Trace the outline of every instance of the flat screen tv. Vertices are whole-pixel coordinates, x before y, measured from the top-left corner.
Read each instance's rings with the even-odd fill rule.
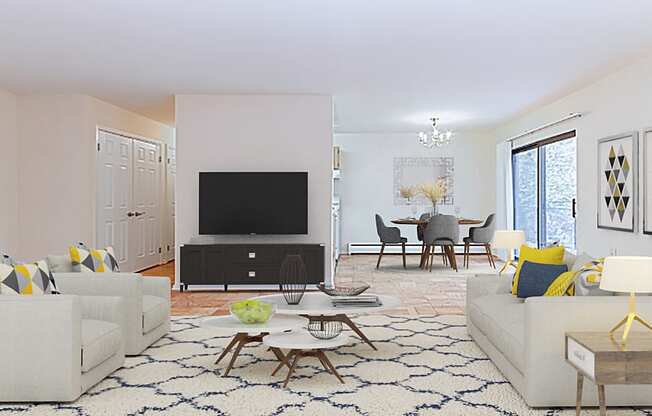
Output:
[[[308,172],[199,172],[199,234],[217,235],[226,234],[308,234],[307,214],[308,208]]]

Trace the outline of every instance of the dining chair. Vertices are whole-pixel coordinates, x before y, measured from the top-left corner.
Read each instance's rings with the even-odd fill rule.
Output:
[[[424,239],[424,231],[426,227],[427,224],[418,224],[416,230],[418,242],[419,241],[423,242],[422,243],[421,251],[422,259],[425,254],[426,245]],[[424,213],[419,216],[419,221],[427,221],[431,217],[431,213]]]
[[[386,245],[396,245],[400,244],[402,248],[403,267],[406,268],[406,248],[407,238],[401,236],[399,227],[389,227],[384,224],[382,217],[376,213],[375,217],[377,233],[381,243],[381,248],[376,267],[378,270],[384,251]]]
[[[464,246],[464,266],[468,269],[470,258],[470,246],[483,246],[485,250],[490,266],[495,269],[496,267],[491,248],[491,242],[493,238],[495,230],[495,214],[491,213],[487,218],[482,226],[478,227],[471,227],[469,231],[469,236],[463,238]]]
[[[435,215],[430,218],[427,226],[424,231],[424,241],[427,246],[426,251],[429,258],[429,269],[431,272],[435,247],[440,246],[444,257],[455,271],[458,270],[455,253],[455,246],[459,239],[459,225],[457,217],[453,215]]]

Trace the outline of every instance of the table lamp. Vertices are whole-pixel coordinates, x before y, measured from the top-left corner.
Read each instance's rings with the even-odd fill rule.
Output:
[[[525,235],[523,230],[497,230],[494,235],[492,244],[492,248],[503,249],[508,250],[508,258],[504,265],[499,272],[500,275],[509,265],[516,267],[516,263],[514,260],[514,254],[513,250],[518,248],[525,243]]]
[[[624,325],[625,326],[622,341],[625,342],[627,338],[634,321],[637,321],[652,331],[652,326],[643,319],[636,311],[635,293],[652,293],[652,257],[617,256],[619,257],[606,257],[604,263],[600,284],[600,289],[613,292],[618,292],[629,293],[629,310],[627,314],[609,333],[612,334]]]

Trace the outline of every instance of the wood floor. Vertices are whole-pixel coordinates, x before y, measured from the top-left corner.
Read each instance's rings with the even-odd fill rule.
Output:
[[[497,273],[488,264],[487,259],[480,256],[472,256],[469,269],[461,269],[457,273],[436,261],[431,272],[418,269],[419,256],[408,256],[407,269],[403,269],[401,257],[393,255],[384,256],[380,268],[375,268],[377,255],[356,255],[354,256],[341,256],[336,273],[336,285],[360,284],[364,283],[372,285],[370,291],[381,294],[391,294],[399,297],[402,302],[401,307],[384,313],[405,315],[464,314],[466,278],[469,274],[482,273]],[[184,292],[172,290],[172,315],[223,315],[229,313],[228,306],[232,302],[264,294],[278,292],[246,291],[200,291],[192,290]],[[168,276],[173,283],[175,279],[174,261],[148,270],[142,273],[149,276]]]

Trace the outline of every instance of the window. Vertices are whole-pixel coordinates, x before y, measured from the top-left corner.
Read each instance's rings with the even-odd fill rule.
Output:
[[[545,247],[558,242],[571,250],[575,250],[575,216],[577,163],[575,130],[512,150],[514,196],[514,228],[524,230],[527,244],[534,247]]]

